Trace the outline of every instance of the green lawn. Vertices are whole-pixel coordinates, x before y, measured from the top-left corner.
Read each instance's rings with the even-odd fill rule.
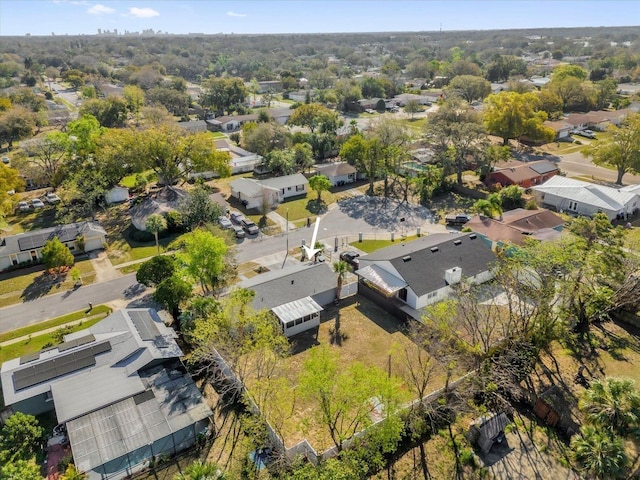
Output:
[[[25,274],[19,270],[9,273],[0,275],[0,307],[11,305],[19,302],[25,299],[30,299],[54,293],[60,293],[66,290],[73,288],[74,282],[69,274],[57,279],[47,274],[42,270],[35,272]],[[95,279],[95,272],[91,264],[90,260],[77,261],[75,265],[81,272],[83,284],[91,284]]]
[[[228,137],[224,134],[220,132],[211,132],[214,138],[217,139],[223,139]]]
[[[135,173],[124,177],[120,182],[120,186],[121,185],[130,189],[136,187],[136,179],[139,174]],[[147,170],[147,171],[140,173],[149,179],[149,183],[153,183],[157,181],[157,176],[153,170]]]
[[[22,356],[26,354],[36,352],[42,349],[46,346],[55,344],[55,332],[36,336],[34,335],[30,338],[24,341],[13,344],[0,348],[0,363],[4,362],[8,360]],[[70,333],[82,330],[87,328],[102,320],[108,314],[104,314],[81,323],[70,327],[67,333]]]
[[[366,240],[366,239],[361,242],[353,242],[349,244],[367,253],[370,253],[382,248],[400,243],[403,240],[399,237],[393,242],[390,240]],[[419,238],[416,236],[410,236],[405,238],[404,242],[408,242]]]
[[[322,202],[319,209],[317,202],[317,194],[313,189],[309,189],[309,194],[305,197],[283,202],[277,207],[276,212],[284,218],[288,215],[288,219],[293,222],[300,220],[306,221],[307,218],[312,218],[320,214],[325,213],[328,206],[336,201],[336,197],[333,193],[326,191],[321,193]]]
[[[27,212],[23,212],[19,211],[13,215],[11,215],[6,218],[6,222],[8,225],[7,233],[13,235],[25,232],[54,226],[55,224],[56,207],[47,205],[45,207],[37,210],[31,210]]]
[[[114,266],[131,261],[142,260],[157,255],[158,251],[154,241],[143,243],[133,241],[129,239],[129,233],[136,227],[130,226],[120,237],[111,240],[107,250],[107,254],[111,262]],[[180,234],[175,234],[164,238],[159,239],[160,249],[160,253],[167,251],[167,247],[170,243],[178,238]]]
[[[85,318],[91,317],[95,315],[101,315],[104,317],[111,313],[112,311],[110,307],[103,305],[95,306],[89,313],[85,310],[76,312],[49,320],[0,334],[0,343],[4,342],[27,335],[32,335],[43,330],[55,327]]]

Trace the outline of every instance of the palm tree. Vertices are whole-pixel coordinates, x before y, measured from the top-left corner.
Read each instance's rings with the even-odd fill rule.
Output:
[[[216,464],[212,462],[206,462],[201,460],[197,460],[186,468],[184,472],[179,474],[175,475],[174,480],[225,480],[226,476]]]
[[[590,387],[584,393],[579,402],[579,409],[585,413],[588,421],[593,424],[606,429],[610,429],[624,437],[640,428],[640,394],[635,388],[635,384],[633,380],[625,378],[617,378],[609,377],[602,380],[597,379],[591,382]]]
[[[581,433],[573,438],[571,442],[573,457],[578,464],[578,469],[590,478],[601,479],[612,479],[625,478],[628,464],[628,458],[626,454],[624,440],[608,431],[586,425],[581,428]]]
[[[159,246],[158,233],[163,230],[167,229],[167,224],[165,219],[163,216],[156,214],[152,214],[146,219],[145,225],[147,230],[154,233],[155,240],[158,252],[160,252]]]
[[[337,286],[336,299],[340,301],[340,296],[345,276],[349,269],[349,265],[343,259],[333,263],[334,270],[337,275]]]
[[[74,464],[69,464],[63,475],[58,478],[61,480],[86,480],[87,474],[81,472],[77,470]]]

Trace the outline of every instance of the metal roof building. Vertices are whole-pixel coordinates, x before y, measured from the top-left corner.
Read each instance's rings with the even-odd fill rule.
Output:
[[[86,330],[66,335],[62,344],[2,363],[0,374],[5,404],[13,410],[33,414],[54,410],[59,423],[66,424],[75,464],[91,480],[101,478],[123,478],[142,466],[146,459],[164,453],[173,453],[193,443],[199,433],[208,428],[211,411],[179,360],[183,354],[176,342],[176,333],[164,324],[153,309],[124,309],[116,312]]]

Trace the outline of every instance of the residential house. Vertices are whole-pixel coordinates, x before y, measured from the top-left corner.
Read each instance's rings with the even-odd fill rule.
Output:
[[[604,131],[611,125],[619,126],[622,122],[631,112],[629,109],[620,109],[622,110],[610,111],[591,111],[585,114],[581,114],[577,113],[571,114],[566,117],[566,122],[572,125],[573,129],[579,130],[590,129],[600,131]]]
[[[195,121],[178,122],[177,125],[182,129],[191,134],[200,133],[208,131],[208,123],[204,120],[193,120]]]
[[[519,162],[515,161],[506,163],[495,167],[495,169],[486,176],[485,181],[486,185],[492,185],[499,184],[503,186],[512,185],[517,185],[526,188],[543,183],[560,172],[558,168],[554,163],[545,160],[533,162]]]
[[[241,282],[239,286],[256,292],[251,306],[258,310],[266,309],[272,311],[280,322],[285,336],[289,337],[308,330],[318,327],[320,323],[320,314],[327,305],[332,305],[336,298],[337,288],[337,276],[326,263],[319,263],[314,265],[300,265],[264,273]],[[357,282],[344,284],[341,293],[341,298],[357,292]]]
[[[139,230],[146,231],[146,222],[148,217],[154,214],[165,216],[169,211],[176,211],[187,196],[187,192],[185,190],[170,186],[166,186],[145,198],[142,202],[130,209],[130,213],[133,225]]]
[[[274,80],[272,81],[259,81],[258,84],[260,87],[260,93],[276,93],[281,92],[283,87],[282,85],[282,81],[278,80]]]
[[[452,287],[464,280],[473,283],[482,283],[492,278],[491,265],[496,258],[489,246],[474,233],[446,234],[429,235],[381,249],[368,255],[359,257],[359,269],[355,272],[360,279],[359,292],[377,302],[395,314],[420,320],[423,314],[420,310],[428,305],[444,299],[452,293]]]
[[[560,212],[591,217],[600,212],[605,213],[610,220],[625,218],[637,211],[640,205],[636,193],[581,181],[561,176],[555,176],[543,184],[533,187],[536,200],[541,204],[551,207]]]
[[[394,104],[402,107],[407,105],[407,103],[411,101],[415,101],[421,105],[430,106],[433,102],[433,97],[424,95],[412,94],[408,93],[404,93],[395,96],[392,100]]]
[[[246,122],[257,122],[258,118],[258,114],[248,114],[244,115],[234,115],[222,116],[207,120],[206,121],[209,130],[213,131],[230,132],[236,131],[242,127]],[[267,110],[267,115],[280,124],[284,125],[293,112],[290,108],[275,108]]]
[[[259,180],[262,185],[279,190],[279,201],[281,202],[288,198],[299,196],[304,196],[307,194],[309,185],[307,178],[301,173]]]
[[[103,227],[97,223],[88,221],[57,226],[13,235],[5,236],[0,238],[0,271],[25,262],[40,260],[42,248],[49,239],[57,238],[71,250],[74,255],[103,248],[105,243],[107,234]],[[84,241],[84,246],[80,245]]]
[[[231,197],[235,198],[243,204],[247,209],[257,209],[261,211],[277,206],[279,202],[279,190],[274,188],[264,186],[257,180],[243,177],[232,181],[229,184],[231,191]]]
[[[544,121],[543,125],[553,129],[555,131],[556,135],[554,140],[557,141],[570,137],[571,130],[574,128],[573,125],[563,120],[556,121]]]
[[[500,219],[495,219],[480,215],[475,216],[464,226],[478,235],[490,245],[493,250],[504,245],[523,245],[528,237],[542,241],[554,240],[560,236],[565,222],[560,216],[546,209],[528,210],[519,208],[504,212]]]
[[[257,154],[248,151],[231,142],[226,139],[218,139],[214,141],[217,151],[229,154],[229,165],[232,175],[254,171],[255,167],[262,163],[263,157]],[[207,179],[215,178],[220,175],[214,171],[206,171],[204,172],[191,172],[188,178],[196,178],[201,177]]]
[[[212,412],[179,360],[183,354],[176,342],[176,333],[164,324],[153,309],[125,309],[115,312],[89,328],[65,336],[62,344],[4,362],[0,370],[4,403],[12,410],[34,415],[50,411],[55,413],[58,423],[65,425],[74,465],[88,476],[88,480],[124,478],[147,466],[150,459],[174,454],[194,444],[200,435],[209,431]]]
[[[341,186],[347,184],[354,183],[357,179],[358,172],[356,168],[345,162],[339,162],[315,166],[316,174],[326,176],[331,182],[332,186]]]

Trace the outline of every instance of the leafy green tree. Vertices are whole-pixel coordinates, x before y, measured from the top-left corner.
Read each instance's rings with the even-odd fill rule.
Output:
[[[46,241],[41,251],[42,260],[47,269],[59,272],[64,268],[73,266],[75,260],[73,255],[68,246],[61,242],[57,236],[52,239]]]
[[[317,203],[320,204],[322,192],[330,190],[331,186],[332,186],[331,182],[327,176],[323,175],[315,175],[308,179],[310,187],[317,192],[318,197],[317,198]]]
[[[491,93],[491,86],[490,82],[480,77],[472,75],[461,75],[453,78],[448,85],[447,90],[450,94],[458,95],[468,102],[470,103],[474,101],[483,99]]]
[[[279,374],[280,359],[286,355],[289,349],[289,343],[282,333],[280,322],[271,312],[266,310],[256,311],[252,306],[254,292],[244,289],[233,289],[231,294],[220,300],[220,305],[206,316],[195,320],[194,327],[189,333],[189,338],[194,347],[190,361],[207,368],[218,364],[217,352],[221,355],[239,380],[244,384],[249,380],[254,384],[263,386]],[[258,396],[253,399],[261,406],[269,400]],[[243,393],[235,390],[242,387],[235,385],[229,393]],[[269,392],[269,389],[260,388],[259,390]]]
[[[550,128],[542,124],[547,118],[546,112],[541,111],[538,96],[532,93],[500,92],[501,93],[488,95],[486,102],[487,107],[484,113],[485,124],[489,132],[502,138],[504,146],[508,144],[509,139],[517,139],[524,135],[532,140],[546,142],[552,141],[556,133]]]
[[[165,107],[171,114],[182,118],[183,119],[188,119],[188,110],[191,103],[191,97],[187,92],[179,91],[172,88],[156,87],[146,92],[146,102],[151,105],[160,105]]]
[[[225,480],[227,477],[217,464],[200,460],[196,460],[186,468],[184,472],[175,475],[173,480]]]
[[[74,464],[69,464],[66,469],[64,473],[60,476],[60,480],[86,480],[88,476],[87,474],[82,472],[78,471]]]
[[[397,176],[398,168],[402,160],[406,159],[406,151],[411,138],[405,124],[395,119],[386,118],[378,121],[369,134],[371,138],[376,139],[381,159],[381,172],[384,184],[384,197],[388,199],[390,192],[390,179]]]
[[[183,251],[177,254],[177,258],[182,262],[185,267],[185,271],[188,276],[199,283],[203,291],[207,293],[224,286],[228,272],[226,268],[227,253],[229,248],[222,238],[214,236],[212,233],[198,229],[181,236],[181,241],[183,245]]]
[[[151,214],[147,219],[145,223],[146,230],[153,233],[155,238],[155,241],[158,253],[160,253],[160,249],[158,236],[160,231],[166,230],[167,224],[165,218],[161,215],[155,214]]]
[[[204,91],[200,98],[200,102],[203,107],[210,108],[215,112],[217,116],[226,114],[224,112],[231,112],[234,106],[243,104],[248,94],[247,88],[245,87],[244,82],[241,78],[217,78],[212,76],[201,83]]]
[[[605,140],[589,146],[584,150],[585,155],[591,158],[596,165],[606,165],[615,167],[617,174],[616,184],[621,185],[624,175],[629,172],[635,172],[640,171],[640,114],[636,113],[628,117],[619,127],[614,125],[610,126],[608,130],[611,134],[610,140]]]
[[[166,279],[174,275],[178,270],[178,265],[175,258],[171,255],[156,255],[142,264],[136,273],[136,280],[140,283],[148,287],[154,287]]]
[[[338,125],[338,117],[337,113],[318,103],[305,104],[300,105],[289,118],[288,124],[293,125],[308,127],[313,134],[317,128],[322,132],[335,131]]]
[[[406,104],[404,108],[405,113],[409,113],[410,114],[412,119],[414,118],[415,113],[422,111],[422,107],[421,106],[417,100],[411,100],[406,103]]]
[[[573,437],[571,441],[571,446],[574,460],[577,462],[579,471],[587,476],[598,480],[627,478],[627,468],[629,463],[623,439],[613,435],[609,431],[599,429],[590,425],[586,425],[581,428],[580,434]]]
[[[564,112],[573,110],[586,111],[595,107],[596,99],[596,94],[592,86],[583,80],[575,76],[567,75],[569,76],[553,77],[545,88],[554,94],[561,100]]]
[[[123,96],[126,100],[127,108],[132,114],[134,117],[137,125],[139,124],[140,114],[141,110],[145,103],[145,95],[143,90],[139,86],[135,85],[126,85],[123,89]]]
[[[524,201],[522,197],[522,192],[521,188],[516,185],[511,185],[501,189],[498,193],[499,198],[501,207],[507,210],[518,208],[522,208],[524,205]]]
[[[274,149],[267,153],[264,159],[264,162],[272,173],[278,176],[285,175],[289,175],[295,173],[296,167],[293,151],[288,149],[282,150],[276,150]]]
[[[0,145],[4,143],[8,144],[10,150],[13,146],[13,142],[31,136],[36,125],[36,117],[35,113],[22,106],[15,106],[8,111],[0,113]]]
[[[290,135],[286,127],[275,123],[261,123],[257,124],[249,122],[243,125],[243,131],[242,142],[243,148],[255,153],[264,157],[270,152],[276,149],[283,149],[288,147],[290,143]]]
[[[108,128],[120,128],[125,125],[127,118],[127,104],[125,99],[117,96],[110,96],[104,99],[91,99],[83,103],[79,112],[81,116],[88,115],[94,116],[99,122],[101,126]]]
[[[363,135],[358,133],[350,137],[342,146],[340,152],[340,157],[345,160],[350,164],[356,166],[357,170],[365,175],[369,181],[369,187],[368,192],[371,196],[374,190],[373,188],[376,178],[380,175],[382,167],[382,157],[381,148],[377,139],[366,139]]]
[[[34,459],[28,460],[17,460],[8,462],[0,467],[0,477],[4,480],[42,480],[42,476],[40,472],[40,466],[35,463]]]
[[[633,434],[637,436],[640,426],[640,393],[635,387],[635,383],[632,379],[607,377],[603,379],[596,379],[592,381],[581,397],[579,403],[579,408],[585,415],[588,421],[595,426],[605,430],[609,430],[623,437]]]
[[[467,167],[467,156],[474,156],[480,159],[487,146],[486,132],[476,111],[472,110],[468,103],[461,99],[454,97],[445,101],[431,118],[426,127],[427,137],[434,148],[436,154],[445,167],[445,175],[455,171],[458,185],[462,185],[462,175]]]
[[[163,280],[159,283],[153,295],[153,299],[162,305],[169,311],[175,321],[174,325],[178,331],[180,328],[180,324],[177,320],[179,319],[181,312],[180,307],[193,296],[193,288],[191,284],[182,278],[177,273]]]
[[[303,142],[305,143],[296,143],[293,147],[293,159],[299,171],[303,172],[314,164],[313,153],[312,147],[309,143]]]
[[[571,64],[567,65],[562,65],[557,67],[553,70],[552,77],[553,80],[562,80],[566,78],[571,77],[576,78],[582,81],[587,80],[587,71],[578,65]]]
[[[198,186],[190,191],[186,198],[179,207],[180,212],[183,225],[189,230],[193,230],[208,223],[216,223],[219,216],[224,213],[221,206],[210,199],[208,191],[203,186]]]
[[[379,79],[372,77],[365,77],[360,83],[360,87],[362,94],[363,98],[375,98],[373,97],[381,98],[385,98],[385,92],[384,87],[382,83]]]
[[[210,133],[206,132],[193,134],[186,133],[177,127],[159,126],[135,133],[134,139],[135,144],[131,150],[127,159],[132,162],[139,158],[146,159],[148,167],[152,169],[165,184],[171,185],[187,178],[191,172],[215,171],[222,177],[230,176],[229,156],[227,152],[217,151]]]
[[[7,192],[12,191],[21,191],[24,187],[24,180],[21,178],[18,170],[10,167],[2,163],[0,166],[0,225],[4,220],[5,216],[12,212],[13,206],[13,200]]]
[[[342,450],[344,441],[351,437],[357,432],[371,424],[371,415],[376,407],[371,404],[371,399],[376,396],[382,404],[385,412],[392,416],[395,412],[400,398],[399,380],[394,377],[390,377],[380,369],[367,367],[357,361],[346,368],[342,365],[338,355],[325,346],[319,346],[312,349],[309,356],[305,359],[298,381],[298,390],[302,396],[314,402],[315,419],[327,430],[338,450]]]
[[[0,440],[1,450],[4,458],[10,461],[15,460],[29,460],[36,454],[44,437],[44,430],[33,415],[25,414],[21,412],[14,412],[6,421],[1,431]]]

